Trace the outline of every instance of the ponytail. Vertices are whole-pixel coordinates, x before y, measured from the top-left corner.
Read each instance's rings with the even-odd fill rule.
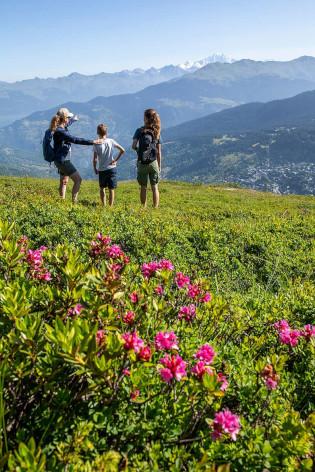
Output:
[[[66,118],[64,114],[60,114],[59,111],[56,115],[55,114],[51,120],[50,127],[50,131],[54,132],[58,127],[64,123]]]
[[[51,120],[50,127],[50,131],[54,132],[56,129],[60,124],[60,118],[62,118],[58,115],[54,115],[52,119]]]

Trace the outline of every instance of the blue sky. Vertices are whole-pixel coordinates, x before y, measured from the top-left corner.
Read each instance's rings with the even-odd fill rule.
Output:
[[[74,71],[89,74],[105,71],[109,72],[138,67],[162,66],[168,64],[200,59],[214,52],[222,52],[235,58],[276,59],[284,60],[304,55],[315,55],[315,0],[157,0],[153,2],[146,0],[0,0],[0,80],[14,81],[37,76],[42,77],[66,75]]]

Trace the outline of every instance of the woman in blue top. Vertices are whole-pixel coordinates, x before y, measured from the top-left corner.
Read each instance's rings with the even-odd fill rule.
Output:
[[[103,140],[89,140],[72,136],[68,130],[69,121],[74,115],[66,108],[61,108],[51,120],[50,129],[53,133],[53,137],[55,154],[55,161],[54,161],[60,175],[60,182],[59,191],[60,195],[64,200],[66,192],[66,188],[69,178],[74,182],[72,190],[72,202],[76,203],[82,179],[79,173],[70,160],[71,154],[71,144],[88,145],[101,144]]]

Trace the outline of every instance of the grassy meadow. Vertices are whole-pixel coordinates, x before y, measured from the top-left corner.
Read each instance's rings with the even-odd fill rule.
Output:
[[[114,208],[100,207],[97,181],[83,182],[77,206],[71,205],[70,184],[66,201],[58,199],[58,180],[0,177],[0,184],[0,357],[0,467],[12,471],[221,471],[312,471],[314,466],[315,342],[315,205],[313,197],[276,195],[226,186],[211,186],[162,181],[160,186],[161,206],[152,210],[151,194],[148,190],[148,207],[144,209],[139,205],[138,185],[133,182],[119,182]]]

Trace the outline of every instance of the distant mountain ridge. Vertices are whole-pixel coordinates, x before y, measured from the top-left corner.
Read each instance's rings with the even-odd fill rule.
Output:
[[[24,80],[12,83],[0,81],[0,127],[36,111],[43,110],[67,101],[74,101],[78,102],[90,100],[97,96],[109,96],[127,93],[134,93],[152,85],[167,81],[195,71],[213,61],[228,61],[232,60],[221,54],[216,54],[198,61],[185,63],[181,65],[168,65],[161,68],[152,67],[146,70],[139,68],[111,73],[102,72],[94,75],[86,75],[75,72],[63,77],[55,78],[38,78]]]

